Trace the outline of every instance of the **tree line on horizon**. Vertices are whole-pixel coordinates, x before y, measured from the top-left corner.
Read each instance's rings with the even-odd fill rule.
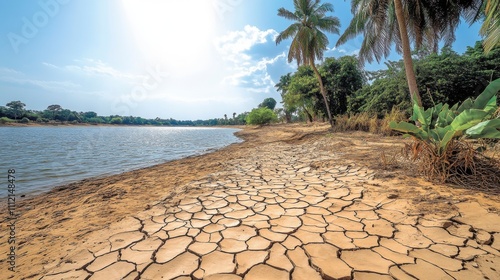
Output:
[[[95,125],[102,124],[129,125],[142,125],[165,126],[206,126],[229,125],[245,125],[248,112],[240,114],[234,113],[229,117],[226,113],[223,118],[216,118],[204,120],[177,120],[172,118],[166,119],[162,119],[158,117],[154,119],[149,119],[133,116],[122,116],[116,115],[104,116],[100,116],[95,112],[91,111],[85,112],[78,112],[63,108],[56,104],[48,106],[44,111],[32,110],[26,109],[26,104],[20,101],[11,101],[4,106],[0,106],[0,124],[19,122],[17,123],[60,124],[91,124]]]

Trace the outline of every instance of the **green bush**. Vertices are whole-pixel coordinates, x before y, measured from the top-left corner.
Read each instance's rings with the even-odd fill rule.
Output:
[[[413,160],[420,163],[419,169],[428,179],[454,183],[466,186],[477,186],[488,189],[492,186],[497,186],[500,181],[500,175],[497,164],[493,159],[487,158],[479,152],[486,148],[475,149],[470,141],[463,141],[467,139],[487,139],[500,138],[500,119],[494,116],[498,108],[497,103],[497,94],[500,89],[500,79],[496,79],[474,100],[469,98],[462,103],[458,103],[451,107],[447,104],[439,104],[426,110],[414,101],[412,121],[416,124],[405,122],[391,122],[389,127],[395,130],[406,133],[414,138],[414,142],[407,147],[407,151]]]
[[[500,78],[490,84],[475,100],[469,99],[465,100],[462,104],[457,103],[450,108],[448,104],[439,104],[426,110],[422,107],[420,107],[414,102],[412,120],[419,123],[421,127],[405,122],[396,123],[394,121],[389,124],[392,129],[406,133],[416,138],[429,144],[435,145],[437,154],[440,155],[445,151],[447,146],[450,141],[459,139],[463,137],[475,139],[484,138],[500,138],[500,119],[492,119],[497,109],[497,94],[500,89]]]
[[[21,123],[25,124],[30,122],[30,121],[27,117],[23,117],[20,121],[20,123]]]
[[[110,122],[112,124],[122,124],[123,121],[122,118],[118,117],[115,117],[111,119]]]
[[[274,121],[277,121],[277,117],[273,110],[270,109],[266,107],[264,108],[257,108],[252,110],[249,114],[246,119],[247,124],[252,125],[257,125],[268,124]]]
[[[97,124],[104,123],[104,120],[102,118],[98,117],[95,117],[87,119],[87,123],[88,122],[92,124]]]
[[[6,117],[1,117],[0,119],[0,123],[10,123],[15,121]]]

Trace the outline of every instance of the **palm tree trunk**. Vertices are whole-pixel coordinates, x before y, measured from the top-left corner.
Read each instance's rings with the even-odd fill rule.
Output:
[[[330,110],[328,101],[326,95],[326,91],[323,84],[321,76],[315,65],[314,60],[314,58],[312,58],[310,63],[312,68],[318,79],[320,86],[320,90],[323,97],[327,112],[329,122],[332,128],[334,127],[334,125],[332,117]]]
[[[409,88],[410,92],[410,97],[412,101],[415,99],[420,107],[422,105],[421,98],[419,94],[416,79],[415,73],[413,68],[413,64],[408,34],[406,26],[406,22],[404,16],[402,4],[401,0],[394,0],[396,15],[400,32],[403,53],[403,57],[405,68],[406,75]]]

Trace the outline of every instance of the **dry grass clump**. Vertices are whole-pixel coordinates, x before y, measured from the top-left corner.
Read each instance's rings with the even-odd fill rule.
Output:
[[[386,136],[397,135],[398,133],[389,128],[389,123],[392,121],[400,122],[401,121],[407,120],[405,113],[397,108],[393,108],[390,113],[386,113],[383,119],[378,119],[376,114],[373,114],[365,112],[353,115],[343,115],[335,117],[335,125],[334,132],[357,131],[362,131],[369,132],[375,134],[381,134]]]
[[[406,121],[408,119],[405,112],[400,110],[399,108],[393,107],[391,111],[391,112],[385,114],[384,118],[380,121],[379,129],[378,133],[383,135],[386,136],[390,136],[400,134],[389,127],[389,122],[394,121],[398,123],[402,121]]]
[[[365,112],[353,115],[345,115],[337,116],[336,119],[334,131],[338,132],[353,131],[370,131],[372,119],[376,120],[376,116]]]
[[[454,140],[450,142],[445,150],[440,154],[436,151],[440,150],[433,144],[418,140],[414,140],[411,144],[407,144],[404,151],[406,156],[415,163],[419,172],[429,180],[441,183],[450,183],[467,188],[491,192],[494,193],[500,193],[500,160],[489,157],[478,151],[470,141]]]

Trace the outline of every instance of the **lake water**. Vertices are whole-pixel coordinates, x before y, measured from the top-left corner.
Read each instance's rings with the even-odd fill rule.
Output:
[[[0,127],[0,179],[0,191],[0,197],[7,197],[7,169],[15,169],[17,194],[38,193],[47,191],[56,186],[96,176],[115,174],[158,164],[192,155],[201,154],[218,149],[241,140],[233,135],[238,129],[208,128],[150,127],[108,127],[104,126],[88,127],[78,127],[59,126],[55,127]]]

